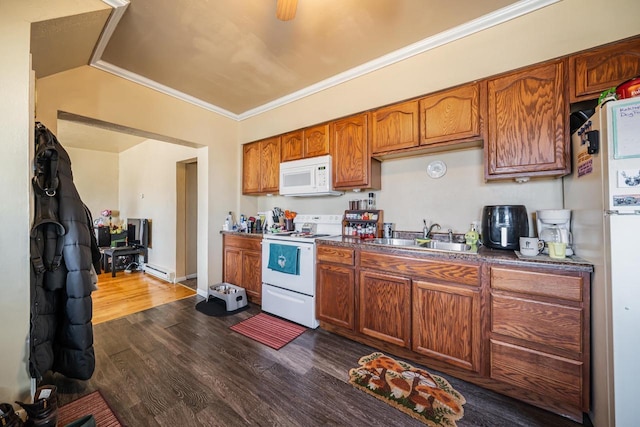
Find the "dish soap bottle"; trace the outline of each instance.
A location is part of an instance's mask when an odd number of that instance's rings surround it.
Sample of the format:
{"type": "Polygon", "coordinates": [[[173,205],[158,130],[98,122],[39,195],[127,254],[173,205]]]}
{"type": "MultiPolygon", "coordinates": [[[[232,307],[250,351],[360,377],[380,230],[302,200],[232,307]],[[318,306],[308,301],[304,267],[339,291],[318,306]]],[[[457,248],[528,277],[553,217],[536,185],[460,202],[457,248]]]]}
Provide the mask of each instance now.
{"type": "Polygon", "coordinates": [[[477,231],[475,223],[471,223],[470,230],[466,233],[465,234],[465,241],[467,245],[473,246],[477,245],[477,243],[479,239],[479,234],[477,231]]]}

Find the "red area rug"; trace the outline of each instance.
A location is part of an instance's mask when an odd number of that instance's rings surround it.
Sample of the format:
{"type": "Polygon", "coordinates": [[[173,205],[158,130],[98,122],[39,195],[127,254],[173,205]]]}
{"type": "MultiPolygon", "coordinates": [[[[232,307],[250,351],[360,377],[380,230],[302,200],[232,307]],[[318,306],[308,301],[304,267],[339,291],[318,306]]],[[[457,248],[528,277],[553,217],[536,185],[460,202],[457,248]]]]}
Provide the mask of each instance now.
{"type": "Polygon", "coordinates": [[[65,405],[60,407],[58,411],[58,426],[64,426],[86,415],[93,415],[96,422],[96,427],[119,427],[124,425],[119,420],[109,405],[105,400],[99,390],[82,397],[65,405]]]}
{"type": "Polygon", "coordinates": [[[307,328],[263,313],[257,315],[243,321],[230,327],[230,329],[268,346],[274,349],[278,350],[305,332],[307,328]]]}
{"type": "Polygon", "coordinates": [[[349,382],[361,390],[394,407],[431,427],[456,427],[456,421],[462,418],[464,414],[463,406],[466,402],[465,398],[450,385],[445,379],[402,361],[396,360],[381,353],[377,352],[361,358],[358,362],[360,366],[349,370],[349,382]]]}

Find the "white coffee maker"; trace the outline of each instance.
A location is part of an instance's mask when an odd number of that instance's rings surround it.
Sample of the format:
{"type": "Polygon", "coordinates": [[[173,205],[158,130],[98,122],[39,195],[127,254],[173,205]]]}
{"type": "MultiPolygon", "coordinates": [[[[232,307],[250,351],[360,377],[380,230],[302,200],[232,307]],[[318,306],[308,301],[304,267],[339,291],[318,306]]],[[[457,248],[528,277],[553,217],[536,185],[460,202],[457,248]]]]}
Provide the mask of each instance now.
{"type": "Polygon", "coordinates": [[[548,254],[549,252],[547,242],[557,242],[566,243],[567,246],[566,251],[567,256],[574,255],[571,247],[572,243],[572,237],[570,229],[571,211],[562,209],[554,209],[552,210],[540,210],[536,211],[536,217],[538,236],[539,239],[545,242],[543,253],[548,254]]]}

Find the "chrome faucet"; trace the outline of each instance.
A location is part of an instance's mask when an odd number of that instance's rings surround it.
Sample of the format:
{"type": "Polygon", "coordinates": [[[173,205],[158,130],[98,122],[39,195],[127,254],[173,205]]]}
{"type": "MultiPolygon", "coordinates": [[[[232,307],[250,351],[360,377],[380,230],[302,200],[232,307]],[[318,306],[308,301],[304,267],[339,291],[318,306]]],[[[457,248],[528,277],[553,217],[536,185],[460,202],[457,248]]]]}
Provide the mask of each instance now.
{"type": "Polygon", "coordinates": [[[453,233],[452,229],[448,229],[448,240],[451,244],[453,241],[453,233]]]}
{"type": "Polygon", "coordinates": [[[435,228],[439,230],[441,227],[439,224],[435,223],[431,224],[431,226],[427,226],[426,221],[427,220],[423,220],[424,225],[423,232],[423,238],[427,239],[431,239],[432,230],[435,228]]]}

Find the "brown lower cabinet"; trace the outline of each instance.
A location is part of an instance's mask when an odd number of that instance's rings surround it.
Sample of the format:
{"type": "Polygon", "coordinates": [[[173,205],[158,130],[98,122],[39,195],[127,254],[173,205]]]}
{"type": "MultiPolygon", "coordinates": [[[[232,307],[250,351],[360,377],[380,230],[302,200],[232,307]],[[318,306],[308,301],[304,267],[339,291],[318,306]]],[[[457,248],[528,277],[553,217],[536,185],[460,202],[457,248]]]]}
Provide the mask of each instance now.
{"type": "Polygon", "coordinates": [[[407,348],[411,348],[411,331],[410,327],[411,309],[411,278],[379,272],[365,270],[360,272],[359,294],[361,303],[359,307],[359,322],[358,329],[360,333],[395,345],[407,348]]]}
{"type": "Polygon", "coordinates": [[[541,402],[541,406],[576,419],[582,419],[582,413],[589,410],[590,368],[590,355],[589,276],[585,274],[573,274],[546,269],[491,267],[490,272],[491,295],[490,366],[490,377],[503,383],[513,386],[517,397],[534,404],[541,402]]]}
{"type": "Polygon", "coordinates": [[[590,330],[590,267],[569,269],[561,265],[518,263],[503,264],[487,258],[453,260],[409,251],[398,252],[318,243],[317,314],[322,328],[395,355],[413,361],[581,422],[589,408],[590,330]]]}
{"type": "Polygon", "coordinates": [[[316,288],[316,315],[319,321],[323,321],[332,324],[349,331],[355,331],[356,301],[355,272],[355,251],[352,249],[340,248],[333,246],[317,245],[317,282],[324,285],[316,288]]]}
{"type": "Polygon", "coordinates": [[[261,304],[261,290],[262,286],[261,275],[261,268],[262,264],[261,253],[261,238],[240,236],[231,234],[223,234],[223,281],[238,286],[245,288],[249,300],[254,303],[261,304]]]}
{"type": "Polygon", "coordinates": [[[461,368],[477,372],[480,370],[480,341],[481,337],[480,310],[480,293],[478,289],[454,285],[449,285],[420,280],[413,280],[413,351],[461,368]]]}

